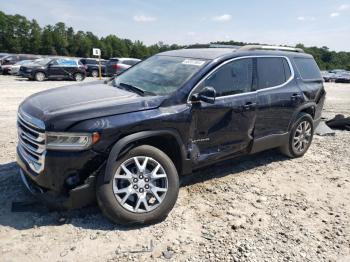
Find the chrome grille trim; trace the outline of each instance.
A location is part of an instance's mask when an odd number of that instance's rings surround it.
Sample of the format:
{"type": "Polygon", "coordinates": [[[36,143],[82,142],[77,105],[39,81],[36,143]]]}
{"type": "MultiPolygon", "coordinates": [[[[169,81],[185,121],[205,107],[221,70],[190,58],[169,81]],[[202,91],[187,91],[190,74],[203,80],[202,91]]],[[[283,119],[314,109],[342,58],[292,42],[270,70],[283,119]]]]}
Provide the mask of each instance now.
{"type": "Polygon", "coordinates": [[[24,117],[18,112],[17,126],[18,130],[18,150],[20,154],[25,161],[29,166],[32,171],[38,174],[44,170],[45,159],[46,151],[46,137],[45,130],[41,128],[45,124],[41,123],[39,127],[33,122],[39,123],[40,120],[29,117],[28,116],[24,117]],[[35,121],[29,123],[28,119],[35,120],[35,121]]]}

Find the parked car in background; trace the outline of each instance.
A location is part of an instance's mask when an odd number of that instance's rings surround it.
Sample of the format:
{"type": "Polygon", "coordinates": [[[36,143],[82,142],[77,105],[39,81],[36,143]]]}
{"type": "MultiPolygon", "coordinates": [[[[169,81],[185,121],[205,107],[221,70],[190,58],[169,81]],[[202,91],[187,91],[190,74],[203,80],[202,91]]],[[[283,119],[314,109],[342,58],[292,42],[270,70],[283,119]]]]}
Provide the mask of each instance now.
{"type": "Polygon", "coordinates": [[[54,79],[59,80],[68,79],[78,81],[83,81],[86,75],[86,71],[84,65],[77,60],[79,59],[61,58],[44,58],[36,60],[31,64],[20,67],[20,76],[25,77],[38,81],[42,81],[46,79],[54,79]]]}
{"type": "Polygon", "coordinates": [[[141,61],[140,59],[130,58],[111,58],[107,61],[106,66],[106,75],[109,76],[119,75],[119,74],[133,66],[141,61]]]}
{"type": "Polygon", "coordinates": [[[325,82],[333,82],[335,79],[336,73],[332,73],[328,71],[321,71],[321,74],[325,82]]]}
{"type": "Polygon", "coordinates": [[[13,65],[12,66],[9,72],[12,75],[18,75],[19,73],[20,67],[26,65],[28,65],[34,62],[36,60],[23,60],[18,62],[13,65]]]}
{"type": "Polygon", "coordinates": [[[338,83],[350,83],[350,72],[348,71],[344,71],[344,72],[336,74],[335,77],[335,82],[338,83]]]}
{"type": "Polygon", "coordinates": [[[13,65],[20,61],[27,60],[32,60],[40,58],[40,56],[36,55],[18,54],[12,54],[4,56],[1,59],[1,63],[2,73],[5,74],[9,74],[10,71],[13,65]]]}
{"type": "MultiPolygon", "coordinates": [[[[86,71],[86,75],[88,76],[97,77],[99,76],[99,63],[98,59],[94,58],[84,58],[80,59],[80,61],[84,66],[86,71]]],[[[101,59],[101,74],[104,75],[105,75],[105,71],[106,61],[107,60],[101,59]]]]}

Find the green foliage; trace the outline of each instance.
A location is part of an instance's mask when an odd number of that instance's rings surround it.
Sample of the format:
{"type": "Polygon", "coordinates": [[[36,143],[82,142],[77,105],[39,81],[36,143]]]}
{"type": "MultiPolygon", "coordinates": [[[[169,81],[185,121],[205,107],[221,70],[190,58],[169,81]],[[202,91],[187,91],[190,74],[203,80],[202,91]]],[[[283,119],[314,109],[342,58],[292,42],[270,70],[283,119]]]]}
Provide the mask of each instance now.
{"type": "MultiPolygon", "coordinates": [[[[92,47],[100,48],[102,52],[102,57],[107,59],[111,57],[133,57],[143,59],[158,53],[183,47],[175,44],[171,45],[167,45],[162,42],[149,46],[144,45],[141,41],[134,41],[119,38],[115,35],[110,35],[100,38],[95,35],[91,32],[76,31],[71,27],[67,27],[64,23],[60,22],[54,25],[48,25],[43,28],[40,27],[36,20],[29,20],[22,16],[18,15],[7,15],[0,11],[0,52],[37,54],[50,55],[57,55],[81,57],[88,57],[92,56],[92,47]]],[[[350,70],[350,52],[337,52],[331,51],[326,47],[307,47],[298,43],[297,47],[303,48],[306,52],[312,54],[315,58],[321,69],[331,69],[340,68],[350,70]]],[[[226,42],[216,42],[216,44],[243,45],[248,44],[243,42],[230,41],[226,42]]]]}
{"type": "Polygon", "coordinates": [[[0,52],[37,54],[50,55],[56,55],[82,57],[88,57],[92,56],[92,47],[100,48],[102,52],[102,58],[119,57],[132,57],[144,59],[158,52],[181,48],[176,45],[168,46],[161,43],[147,47],[140,41],[133,42],[128,39],[121,39],[114,35],[110,35],[100,38],[95,35],[91,32],[76,31],[71,27],[67,27],[64,23],[60,22],[54,25],[48,25],[42,28],[38,24],[36,20],[28,20],[24,17],[19,15],[7,15],[0,11],[0,52]]]}

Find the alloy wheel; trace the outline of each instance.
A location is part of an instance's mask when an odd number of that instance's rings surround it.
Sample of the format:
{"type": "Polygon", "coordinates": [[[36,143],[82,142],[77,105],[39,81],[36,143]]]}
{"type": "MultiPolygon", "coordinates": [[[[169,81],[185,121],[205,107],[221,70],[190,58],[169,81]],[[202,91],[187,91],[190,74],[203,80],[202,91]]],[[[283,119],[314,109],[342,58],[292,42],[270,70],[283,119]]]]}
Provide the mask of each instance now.
{"type": "Polygon", "coordinates": [[[293,139],[293,148],[296,152],[301,153],[305,151],[308,147],[309,144],[311,140],[312,134],[312,129],[311,124],[307,121],[301,121],[295,131],[293,139]]]}
{"type": "Polygon", "coordinates": [[[124,161],[118,168],[114,175],[113,186],[113,192],[118,202],[126,209],[135,213],[142,213],[151,211],[157,208],[163,201],[168,190],[168,180],[167,175],[163,167],[159,162],[152,158],[144,156],[135,156],[124,161]]]}
{"type": "Polygon", "coordinates": [[[75,80],[78,81],[82,81],[83,80],[83,76],[82,75],[78,73],[78,74],[75,75],[75,80]]]}

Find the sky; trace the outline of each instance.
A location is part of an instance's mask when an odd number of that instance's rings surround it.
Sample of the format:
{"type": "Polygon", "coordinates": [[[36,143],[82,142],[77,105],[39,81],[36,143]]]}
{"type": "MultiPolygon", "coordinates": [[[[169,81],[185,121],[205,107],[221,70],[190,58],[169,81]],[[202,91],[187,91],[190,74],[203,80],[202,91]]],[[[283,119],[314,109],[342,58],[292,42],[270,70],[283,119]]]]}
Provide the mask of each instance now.
{"type": "Polygon", "coordinates": [[[182,44],[205,43],[232,40],[246,42],[256,42],[270,44],[294,45],[298,43],[303,43],[307,46],[328,46],[331,50],[342,51],[350,51],[350,0],[296,0],[292,1],[274,0],[252,0],[248,1],[220,0],[103,0],[96,1],[77,0],[0,0],[0,10],[8,14],[19,14],[38,21],[41,26],[63,22],[68,26],[72,26],[76,30],[91,31],[99,37],[114,34],[121,38],[128,38],[132,40],[140,40],[149,45],[161,41],[167,44],[182,44]]]}

